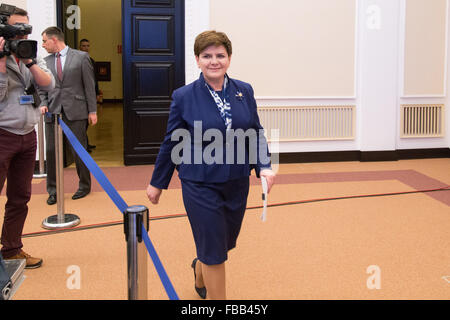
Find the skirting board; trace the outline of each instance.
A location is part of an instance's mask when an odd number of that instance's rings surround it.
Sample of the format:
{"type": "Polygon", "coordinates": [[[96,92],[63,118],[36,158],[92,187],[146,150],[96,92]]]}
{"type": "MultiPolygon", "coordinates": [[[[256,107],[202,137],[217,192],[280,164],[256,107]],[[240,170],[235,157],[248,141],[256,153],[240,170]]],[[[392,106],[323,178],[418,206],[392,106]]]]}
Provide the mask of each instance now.
{"type": "Polygon", "coordinates": [[[328,162],[351,161],[359,161],[363,162],[368,161],[394,161],[410,159],[442,158],[450,158],[450,148],[440,148],[438,149],[412,149],[404,150],[382,151],[344,151],[322,152],[312,152],[290,153],[282,153],[279,155],[280,163],[295,163],[318,162],[328,162]]]}
{"type": "MultiPolygon", "coordinates": [[[[360,161],[362,162],[377,161],[394,161],[412,159],[443,158],[450,158],[450,148],[440,148],[436,149],[412,149],[404,150],[382,151],[343,151],[321,152],[280,153],[279,157],[279,163],[297,163],[320,162],[360,161]]],[[[35,167],[35,174],[39,174],[39,162],[36,160],[35,167]]],[[[147,164],[154,164],[155,159],[151,159],[154,161],[147,164]]],[[[126,164],[127,165],[134,165],[132,164],[126,164]]]]}

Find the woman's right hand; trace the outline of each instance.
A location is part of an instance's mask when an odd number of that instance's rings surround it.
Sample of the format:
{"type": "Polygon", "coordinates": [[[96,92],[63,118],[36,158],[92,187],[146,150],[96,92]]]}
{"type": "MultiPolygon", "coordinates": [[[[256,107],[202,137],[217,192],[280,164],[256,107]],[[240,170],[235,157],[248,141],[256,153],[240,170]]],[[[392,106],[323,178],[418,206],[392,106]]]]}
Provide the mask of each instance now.
{"type": "Polygon", "coordinates": [[[162,193],[162,189],[157,188],[152,186],[153,185],[149,185],[147,188],[146,193],[147,191],[147,196],[152,203],[156,205],[159,201],[159,199],[162,193]]]}

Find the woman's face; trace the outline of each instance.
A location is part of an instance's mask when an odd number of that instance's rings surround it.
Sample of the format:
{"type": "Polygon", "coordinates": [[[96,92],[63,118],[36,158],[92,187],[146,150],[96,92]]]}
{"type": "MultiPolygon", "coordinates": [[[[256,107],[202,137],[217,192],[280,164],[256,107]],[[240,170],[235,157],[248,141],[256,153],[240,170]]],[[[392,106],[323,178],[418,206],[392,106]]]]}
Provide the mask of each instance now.
{"type": "Polygon", "coordinates": [[[214,82],[222,80],[230,65],[231,56],[229,56],[226,49],[223,45],[217,46],[212,45],[208,47],[199,54],[196,58],[198,66],[201,70],[206,80],[209,81],[214,82]]]}

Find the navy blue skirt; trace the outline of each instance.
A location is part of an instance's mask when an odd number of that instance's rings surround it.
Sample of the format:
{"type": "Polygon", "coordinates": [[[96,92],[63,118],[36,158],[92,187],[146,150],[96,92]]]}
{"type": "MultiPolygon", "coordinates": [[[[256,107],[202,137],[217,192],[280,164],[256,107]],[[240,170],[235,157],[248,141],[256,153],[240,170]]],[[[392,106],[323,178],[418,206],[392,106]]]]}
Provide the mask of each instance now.
{"type": "Polygon", "coordinates": [[[197,256],[201,262],[207,265],[212,265],[221,264],[227,260],[227,253],[236,246],[236,241],[240,231],[246,207],[249,189],[249,178],[248,177],[221,183],[212,183],[196,182],[182,179],[182,194],[185,207],[192,230],[197,252],[197,256]]]}

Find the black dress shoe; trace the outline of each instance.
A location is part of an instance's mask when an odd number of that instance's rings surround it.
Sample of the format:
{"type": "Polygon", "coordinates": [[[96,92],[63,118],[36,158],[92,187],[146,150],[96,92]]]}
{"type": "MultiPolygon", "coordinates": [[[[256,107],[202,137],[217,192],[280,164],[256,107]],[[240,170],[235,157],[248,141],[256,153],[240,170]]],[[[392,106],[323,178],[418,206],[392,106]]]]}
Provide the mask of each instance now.
{"type": "MultiPolygon", "coordinates": [[[[198,288],[195,284],[195,289],[198,294],[202,299],[206,299],[207,292],[206,287],[198,288]]],[[[195,258],[192,263],[191,266],[193,268],[194,274],[194,278],[196,281],[196,274],[195,267],[198,260],[198,258],[195,258]]]]}
{"type": "Polygon", "coordinates": [[[47,200],[47,204],[50,205],[52,205],[56,203],[57,202],[56,198],[56,194],[50,194],[47,200]]]}
{"type": "Polygon", "coordinates": [[[72,197],[73,200],[75,200],[83,198],[89,194],[90,193],[89,191],[77,190],[75,194],[72,197]]]}

